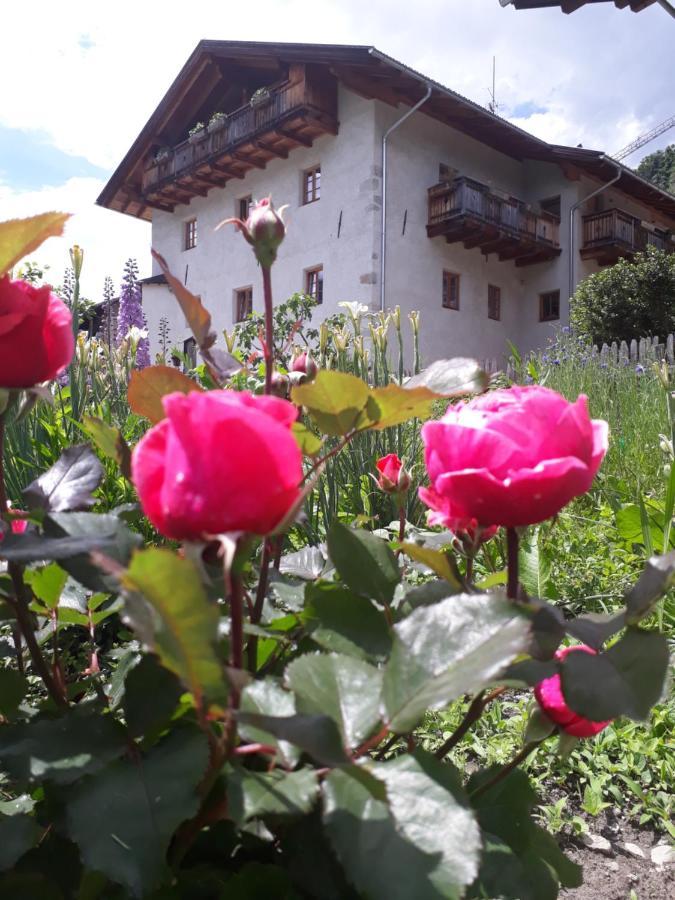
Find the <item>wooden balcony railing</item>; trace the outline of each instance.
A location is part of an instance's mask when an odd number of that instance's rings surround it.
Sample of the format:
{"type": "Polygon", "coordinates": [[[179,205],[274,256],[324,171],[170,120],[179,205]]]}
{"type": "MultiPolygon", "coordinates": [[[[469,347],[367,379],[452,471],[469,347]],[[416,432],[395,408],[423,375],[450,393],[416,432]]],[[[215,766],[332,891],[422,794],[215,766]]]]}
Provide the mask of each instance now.
{"type": "Polygon", "coordinates": [[[463,241],[467,248],[478,247],[487,253],[496,252],[502,260],[515,259],[517,264],[524,265],[552,258],[560,254],[559,233],[560,221],[554,216],[544,212],[536,212],[523,202],[466,177],[459,177],[452,182],[439,184],[429,189],[429,209],[427,231],[430,238],[443,234],[448,242],[463,241]]]}
{"type": "Polygon", "coordinates": [[[581,250],[582,257],[596,259],[600,262],[612,262],[623,256],[631,256],[650,247],[671,252],[675,252],[675,245],[667,235],[646,228],[639,219],[620,209],[611,209],[606,211],[591,214],[583,216],[583,240],[581,250]]]}
{"type": "Polygon", "coordinates": [[[337,106],[335,84],[321,80],[305,77],[291,81],[287,81],[268,87],[269,99],[257,106],[245,105],[229,114],[220,128],[209,132],[200,140],[186,140],[172,148],[168,155],[162,160],[153,159],[149,161],[143,174],[142,189],[144,195],[157,193],[165,186],[185,178],[198,169],[208,172],[212,162],[216,163],[229,155],[236,154],[230,161],[238,176],[237,166],[260,166],[259,162],[247,163],[247,154],[237,154],[237,148],[248,145],[252,153],[283,156],[287,155],[288,146],[309,145],[316,134],[311,134],[311,125],[320,126],[314,130],[337,132],[337,106]],[[287,125],[303,127],[306,121],[310,122],[309,136],[294,136],[292,126],[289,132],[283,128],[287,125]],[[280,150],[275,153],[274,144],[264,144],[261,139],[273,132],[280,143],[280,150]]]}

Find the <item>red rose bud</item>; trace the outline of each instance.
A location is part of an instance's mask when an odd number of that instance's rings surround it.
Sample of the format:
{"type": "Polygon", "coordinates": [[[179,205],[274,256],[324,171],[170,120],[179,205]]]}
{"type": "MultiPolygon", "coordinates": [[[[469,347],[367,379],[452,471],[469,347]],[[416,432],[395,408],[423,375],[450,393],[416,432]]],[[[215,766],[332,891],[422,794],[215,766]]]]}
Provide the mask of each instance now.
{"type": "Polygon", "coordinates": [[[380,474],[377,482],[379,487],[383,492],[391,494],[404,494],[409,490],[411,482],[411,478],[410,474],[404,467],[403,461],[395,454],[390,454],[377,460],[376,466],[380,474]]]}
{"type": "Polygon", "coordinates": [[[22,280],[12,281],[7,275],[0,279],[0,388],[27,388],[56,378],[70,363],[74,352],[74,339],[71,313],[63,302],[46,286],[37,288],[22,280]]]}
{"type": "Polygon", "coordinates": [[[291,371],[305,375],[308,381],[313,381],[318,372],[318,366],[310,353],[304,352],[296,357],[291,364],[291,371]]]}
{"type": "MultiPolygon", "coordinates": [[[[538,683],[534,689],[534,694],[537,702],[545,715],[564,732],[578,738],[590,737],[597,734],[610,724],[610,721],[594,721],[587,719],[575,712],[568,706],[563,694],[561,677],[558,673],[538,683]]],[[[563,661],[567,655],[573,652],[584,652],[595,656],[596,651],[585,645],[581,644],[559,649],[554,656],[559,661],[563,661]]]]}
{"type": "Polygon", "coordinates": [[[281,207],[277,212],[272,203],[271,198],[267,197],[252,205],[246,223],[237,218],[226,219],[218,225],[217,229],[226,224],[234,224],[242,233],[245,239],[252,245],[256,258],[261,265],[268,268],[273,264],[276,258],[278,248],[285,236],[286,229],[282,217],[283,210],[287,207],[281,207]]]}

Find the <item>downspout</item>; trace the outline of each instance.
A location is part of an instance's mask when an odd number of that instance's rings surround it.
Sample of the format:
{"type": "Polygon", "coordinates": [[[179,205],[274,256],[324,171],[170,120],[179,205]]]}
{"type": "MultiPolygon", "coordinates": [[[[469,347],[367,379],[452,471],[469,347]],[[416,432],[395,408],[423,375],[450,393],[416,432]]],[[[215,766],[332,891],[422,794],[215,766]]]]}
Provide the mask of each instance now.
{"type": "Polygon", "coordinates": [[[621,178],[622,170],[618,163],[603,154],[598,158],[615,166],[617,173],[615,177],[580,200],[572,206],[570,210],[569,231],[569,298],[573,296],[575,284],[575,213],[583,204],[606,190],[614,184],[621,178]]]}
{"type": "Polygon", "coordinates": [[[383,313],[385,307],[386,248],[386,222],[387,200],[387,142],[389,135],[401,125],[423,105],[430,98],[432,91],[432,86],[427,83],[425,95],[403,115],[386,130],[382,138],[382,197],[381,222],[380,282],[380,309],[383,313]]]}

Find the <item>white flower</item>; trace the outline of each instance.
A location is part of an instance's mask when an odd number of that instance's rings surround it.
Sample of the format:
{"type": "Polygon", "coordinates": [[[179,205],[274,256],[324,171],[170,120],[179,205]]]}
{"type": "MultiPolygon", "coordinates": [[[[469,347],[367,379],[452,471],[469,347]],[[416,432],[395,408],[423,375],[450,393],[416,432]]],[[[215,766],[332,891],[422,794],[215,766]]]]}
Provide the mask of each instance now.
{"type": "Polygon", "coordinates": [[[133,347],[136,347],[140,341],[140,340],[148,338],[148,333],[147,329],[138,328],[137,326],[132,326],[126,334],[125,339],[128,339],[131,343],[133,347]]]}
{"type": "Polygon", "coordinates": [[[343,301],[337,305],[346,309],[353,320],[357,320],[368,312],[369,310],[368,306],[356,301],[353,302],[343,301]]]}

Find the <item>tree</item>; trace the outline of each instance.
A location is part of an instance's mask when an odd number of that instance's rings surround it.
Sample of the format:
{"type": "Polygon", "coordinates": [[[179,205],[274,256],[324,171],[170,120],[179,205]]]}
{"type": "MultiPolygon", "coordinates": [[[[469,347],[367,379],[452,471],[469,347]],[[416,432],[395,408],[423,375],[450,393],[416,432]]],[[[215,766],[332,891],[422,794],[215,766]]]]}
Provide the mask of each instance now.
{"type": "MultiPolygon", "coordinates": [[[[126,338],[131,328],[135,327],[139,329],[147,330],[147,323],[142,309],[141,288],[138,282],[138,267],[136,261],[130,258],[125,265],[120,294],[117,334],[117,341],[118,345],[126,338]]],[[[136,368],[143,368],[150,365],[149,344],[146,336],[139,341],[136,356],[136,368]]]]}
{"type": "Polygon", "coordinates": [[[571,324],[574,330],[598,343],[626,340],[653,335],[664,336],[675,331],[675,254],[652,249],[637,255],[632,262],[624,259],[613,266],[591,275],[578,286],[571,303],[571,324]]]}
{"type": "Polygon", "coordinates": [[[647,156],[642,160],[637,168],[637,173],[649,180],[662,189],[675,193],[675,144],[674,144],[647,156]]]}

